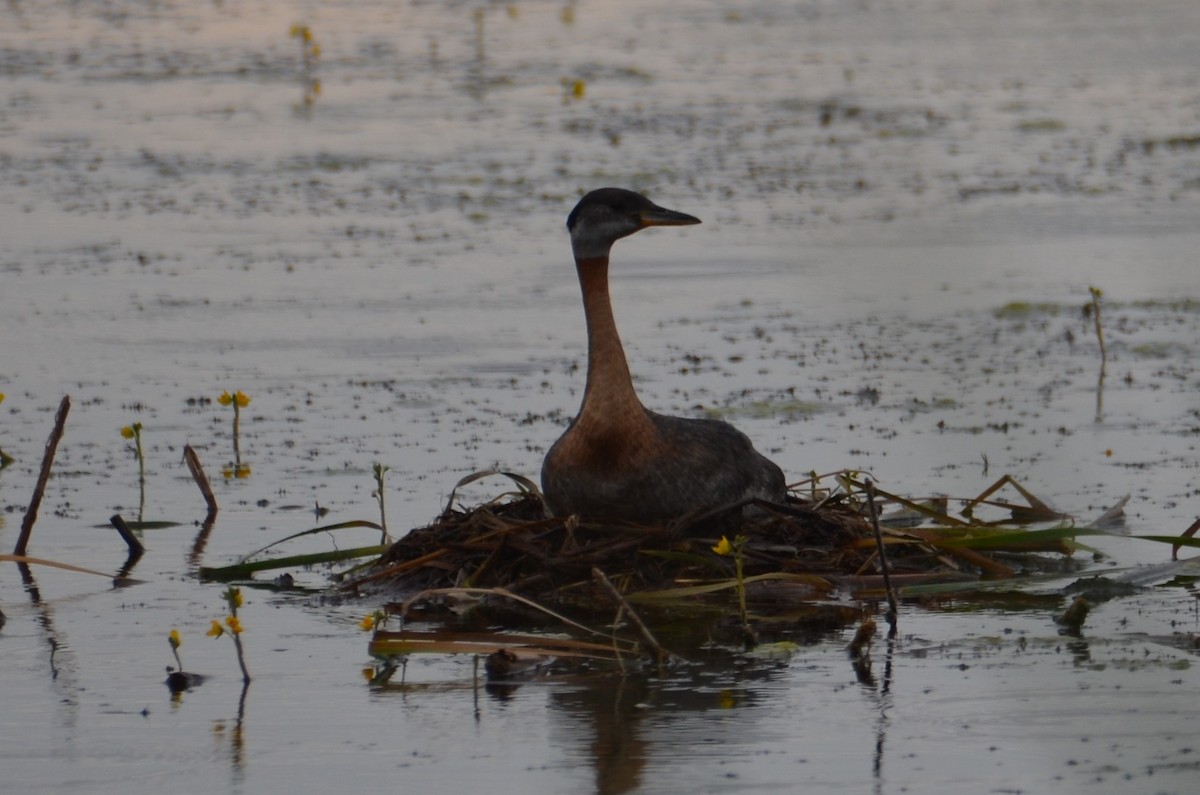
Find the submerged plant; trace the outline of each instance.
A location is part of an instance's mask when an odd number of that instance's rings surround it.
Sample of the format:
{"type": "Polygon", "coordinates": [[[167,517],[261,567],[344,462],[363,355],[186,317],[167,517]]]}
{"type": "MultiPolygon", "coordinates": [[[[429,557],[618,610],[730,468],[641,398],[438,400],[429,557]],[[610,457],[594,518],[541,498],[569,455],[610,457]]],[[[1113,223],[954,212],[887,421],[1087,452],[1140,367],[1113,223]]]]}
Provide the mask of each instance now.
{"type": "Polygon", "coordinates": [[[359,628],[364,631],[383,630],[387,619],[387,615],[386,611],[379,609],[370,614],[366,615],[358,624],[359,628]]]}
{"type": "Polygon", "coordinates": [[[748,539],[745,535],[737,534],[732,542],[723,534],[718,544],[711,549],[720,556],[733,556],[735,567],[736,586],[739,603],[739,614],[743,630],[749,630],[743,563],[744,554],[744,547],[748,539]]]}
{"type": "Polygon", "coordinates": [[[167,666],[168,675],[166,681],[167,686],[173,695],[173,700],[177,700],[184,691],[202,683],[204,677],[198,674],[185,672],[182,663],[178,650],[182,644],[180,633],[177,628],[172,628],[168,635],[168,639],[177,667],[172,670],[172,666],[167,666]]]}
{"type": "Polygon", "coordinates": [[[218,403],[224,406],[232,406],[234,414],[233,418],[232,431],[234,454],[234,461],[232,465],[223,469],[223,476],[227,478],[234,477],[241,478],[248,477],[250,473],[250,467],[242,463],[240,453],[240,409],[249,405],[251,400],[243,391],[237,390],[234,394],[224,391],[218,398],[218,403]]]}
{"type": "Polygon", "coordinates": [[[391,468],[380,463],[375,463],[372,468],[372,472],[376,483],[376,488],[372,494],[378,502],[380,514],[380,525],[382,530],[380,544],[386,544],[390,542],[390,537],[387,529],[386,518],[384,488],[385,475],[391,468]]]}
{"type": "Polygon", "coordinates": [[[139,503],[138,520],[140,525],[143,518],[145,499],[145,461],[141,437],[142,425],[139,421],[130,425],[122,427],[120,431],[122,437],[133,442],[139,469],[139,503]]]}
{"type": "Polygon", "coordinates": [[[177,671],[182,672],[183,668],[180,656],[177,649],[182,645],[180,633],[177,628],[173,628],[169,633],[168,640],[177,664],[177,671]]]}
{"type": "Polygon", "coordinates": [[[316,41],[311,28],[305,24],[293,24],[289,31],[289,36],[299,42],[302,69],[303,91],[301,110],[309,109],[321,92],[321,83],[315,74],[317,62],[321,54],[321,47],[316,41]]]}
{"type": "Polygon", "coordinates": [[[237,614],[238,608],[242,607],[243,601],[240,588],[230,585],[222,594],[222,598],[226,601],[230,614],[224,619],[224,625],[216,619],[212,619],[207,635],[214,638],[229,635],[235,646],[238,660],[243,676],[243,682],[248,685],[252,681],[245,662],[241,635],[244,629],[237,614]]]}

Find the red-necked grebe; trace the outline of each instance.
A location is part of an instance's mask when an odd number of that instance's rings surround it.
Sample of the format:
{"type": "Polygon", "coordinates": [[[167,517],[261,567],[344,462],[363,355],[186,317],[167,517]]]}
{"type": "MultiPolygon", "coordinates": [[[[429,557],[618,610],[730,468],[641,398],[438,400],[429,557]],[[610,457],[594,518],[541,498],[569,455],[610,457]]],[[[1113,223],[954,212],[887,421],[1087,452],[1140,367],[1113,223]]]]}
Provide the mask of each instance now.
{"type": "Polygon", "coordinates": [[[723,421],[664,416],[645,409],[637,397],[612,311],[608,285],[609,253],[615,241],[647,227],[699,224],[699,218],[660,207],[638,193],[618,188],[604,188],[587,193],[570,214],[567,223],[582,292],[588,341],[587,383],[579,413],[544,458],[542,473],[543,492],[552,513],[653,523],[755,497],[775,502],[786,501],[786,484],[782,469],[756,451],[746,435],[723,421]]]}

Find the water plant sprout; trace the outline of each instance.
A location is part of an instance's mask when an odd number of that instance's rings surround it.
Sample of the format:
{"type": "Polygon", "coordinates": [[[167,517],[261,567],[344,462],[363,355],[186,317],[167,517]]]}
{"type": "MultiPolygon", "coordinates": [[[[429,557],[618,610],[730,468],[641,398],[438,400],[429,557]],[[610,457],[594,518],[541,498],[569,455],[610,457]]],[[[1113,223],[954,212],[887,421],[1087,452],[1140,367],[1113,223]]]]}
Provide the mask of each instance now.
{"type": "Polygon", "coordinates": [[[180,656],[177,649],[182,645],[180,633],[177,628],[172,628],[168,635],[168,640],[177,664],[177,671],[182,672],[183,668],[180,656]]]}
{"type": "Polygon", "coordinates": [[[289,31],[289,36],[299,42],[302,70],[303,94],[300,110],[309,110],[321,92],[321,82],[315,75],[316,65],[321,53],[320,45],[316,42],[311,28],[305,24],[293,24],[289,31]]]}
{"type": "Polygon", "coordinates": [[[139,524],[143,521],[145,500],[145,461],[141,437],[142,426],[141,422],[135,422],[130,425],[122,427],[120,431],[122,437],[133,441],[139,470],[139,505],[138,518],[139,524]]]}
{"type": "Polygon", "coordinates": [[[235,586],[229,586],[222,594],[222,598],[226,601],[230,614],[224,619],[224,625],[216,619],[211,620],[210,630],[205,634],[211,637],[220,637],[226,634],[230,636],[235,646],[238,660],[243,676],[243,683],[247,685],[252,681],[245,662],[241,636],[243,629],[238,614],[238,608],[242,606],[243,600],[240,589],[235,586]]]}
{"type": "Polygon", "coordinates": [[[389,543],[391,539],[387,529],[386,518],[384,488],[386,474],[391,468],[380,463],[373,463],[372,472],[376,484],[376,488],[371,495],[378,501],[380,515],[381,537],[380,543],[385,544],[389,543]]]}
{"type": "Polygon", "coordinates": [[[748,538],[738,533],[731,542],[726,536],[722,535],[718,544],[712,547],[712,551],[721,556],[732,556],[734,560],[736,583],[739,607],[739,615],[743,631],[750,632],[747,609],[744,572],[743,568],[744,548],[748,538]]]}
{"type": "Polygon", "coordinates": [[[242,464],[240,453],[240,409],[249,405],[251,400],[243,391],[237,390],[234,394],[224,391],[218,398],[218,402],[224,406],[232,406],[234,415],[233,419],[232,432],[234,455],[234,466],[225,470],[223,474],[227,477],[231,476],[241,478],[248,476],[250,471],[248,466],[242,464]]]}

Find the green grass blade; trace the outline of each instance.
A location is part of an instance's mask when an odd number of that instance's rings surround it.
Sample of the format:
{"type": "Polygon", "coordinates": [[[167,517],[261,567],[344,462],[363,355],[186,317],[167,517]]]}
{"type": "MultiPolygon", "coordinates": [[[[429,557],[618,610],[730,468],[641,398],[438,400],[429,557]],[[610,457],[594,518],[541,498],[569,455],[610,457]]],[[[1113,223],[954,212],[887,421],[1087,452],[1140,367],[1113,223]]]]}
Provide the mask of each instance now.
{"type": "Polygon", "coordinates": [[[382,526],[374,522],[363,520],[353,520],[349,521],[322,526],[299,532],[277,540],[242,557],[241,562],[245,562],[265,551],[288,541],[310,535],[344,529],[357,528],[365,528],[377,530],[383,530],[382,526]]]}
{"type": "Polygon", "coordinates": [[[212,580],[223,581],[248,577],[256,572],[291,567],[299,568],[357,558],[380,555],[388,549],[387,545],[372,546],[297,555],[250,562],[244,561],[222,567],[202,567],[199,571],[199,575],[202,580],[212,580]]]}

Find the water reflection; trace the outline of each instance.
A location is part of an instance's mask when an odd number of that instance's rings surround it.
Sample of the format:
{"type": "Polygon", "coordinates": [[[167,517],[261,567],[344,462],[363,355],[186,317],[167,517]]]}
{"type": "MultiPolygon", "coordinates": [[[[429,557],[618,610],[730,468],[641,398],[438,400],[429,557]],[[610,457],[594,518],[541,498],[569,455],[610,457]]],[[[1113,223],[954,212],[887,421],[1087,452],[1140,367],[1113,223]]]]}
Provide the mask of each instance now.
{"type": "MultiPolygon", "coordinates": [[[[505,681],[482,681],[477,661],[472,689],[474,721],[488,721],[480,701],[510,706],[529,688],[551,687],[546,697],[552,725],[551,744],[562,749],[556,756],[587,761],[597,793],[626,793],[646,787],[649,765],[679,764],[714,753],[744,754],[757,743],[746,714],[774,707],[772,699],[794,676],[791,659],[748,653],[740,646],[737,622],[723,616],[684,614],[669,619],[656,615],[655,630],[663,644],[687,661],[671,667],[638,669],[630,662],[625,673],[593,663],[505,681]]],[[[764,641],[793,649],[818,646],[843,633],[860,616],[857,609],[807,607],[764,627],[764,641]]],[[[457,631],[475,631],[500,624],[513,629],[512,615],[483,609],[446,620],[457,631]]],[[[407,683],[402,681],[376,687],[377,692],[409,697],[468,687],[465,683],[407,683]]],[[[889,662],[882,686],[876,684],[865,665],[864,687],[885,694],[891,671],[889,662]]],[[[529,627],[527,618],[519,631],[557,631],[557,627],[529,627]]],[[[845,665],[857,665],[846,656],[845,665]]]]}
{"type": "Polygon", "coordinates": [[[244,784],[246,775],[246,747],[245,724],[247,697],[249,686],[246,682],[241,691],[236,715],[232,729],[227,729],[226,719],[214,720],[212,733],[216,745],[215,750],[218,756],[227,758],[230,770],[230,784],[235,787],[240,787],[244,784]]]}

